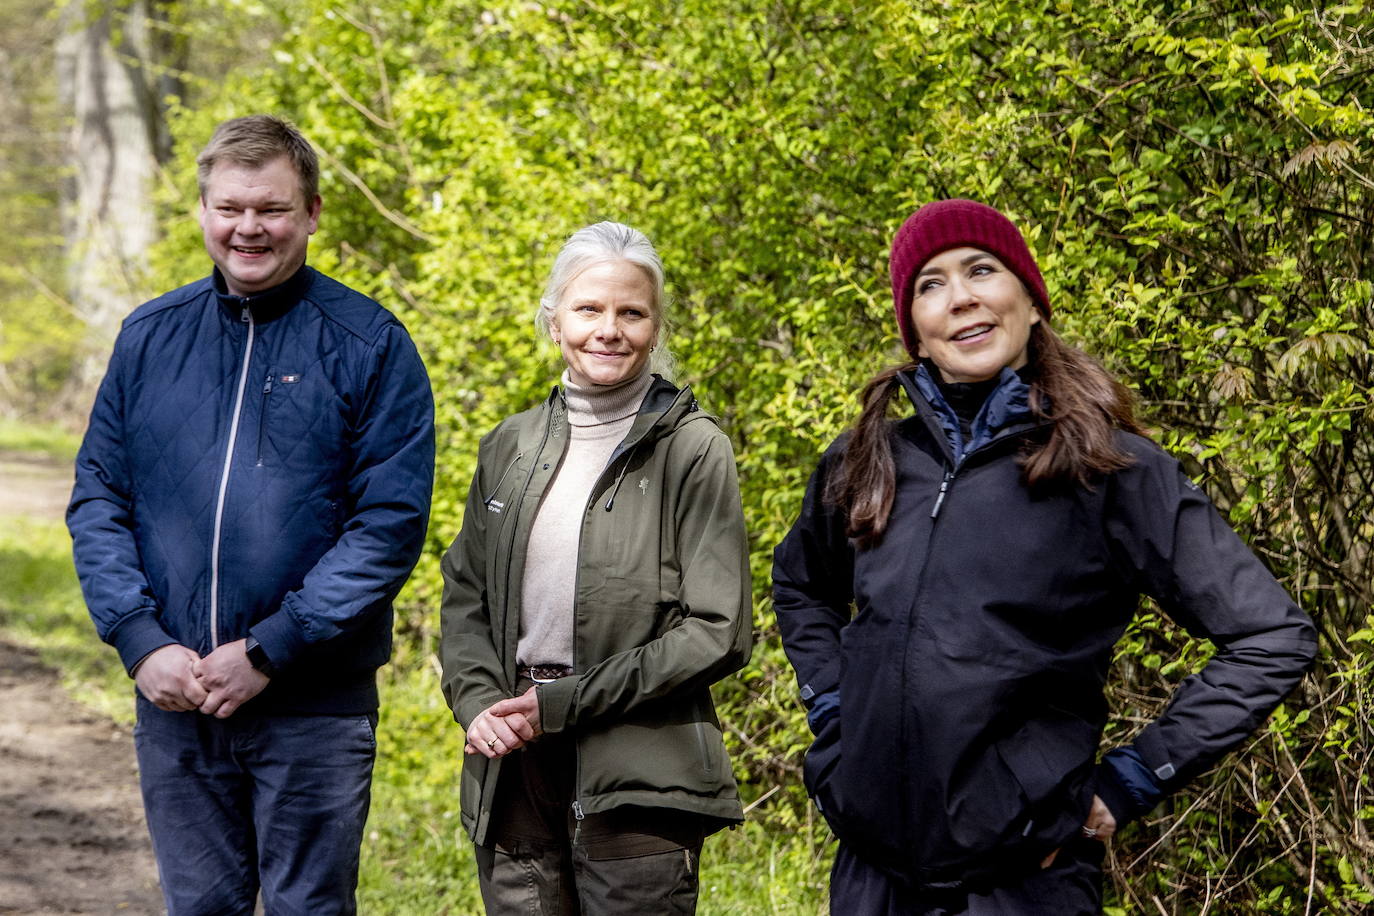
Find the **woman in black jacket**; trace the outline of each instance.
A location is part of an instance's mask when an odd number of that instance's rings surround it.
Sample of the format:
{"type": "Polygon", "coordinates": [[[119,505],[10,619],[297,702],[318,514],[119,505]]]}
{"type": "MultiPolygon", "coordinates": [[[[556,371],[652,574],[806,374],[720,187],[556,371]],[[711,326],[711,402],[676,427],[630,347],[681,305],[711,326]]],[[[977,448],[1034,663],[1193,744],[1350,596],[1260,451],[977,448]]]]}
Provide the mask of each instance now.
{"type": "Polygon", "coordinates": [[[997,210],[968,200],[945,200],[924,206],[908,219],[894,239],[891,268],[897,323],[912,362],[880,373],[864,388],[858,424],[827,450],[810,482],[800,517],[774,555],[774,596],[781,632],[816,738],[805,762],[805,784],[840,840],[832,876],[832,914],[1067,914],[1100,912],[1103,841],[1244,739],[1296,684],[1316,649],[1313,626],[1173,460],[1141,434],[1126,390],[1092,359],[1054,335],[1046,284],[1019,231],[997,210]],[[1202,670],[1183,681],[1162,717],[1097,762],[1098,745],[1107,716],[1103,687],[1115,645],[1144,595],[1217,652],[1202,670]],[[916,415],[889,421],[891,401],[903,393],[916,415]]]}

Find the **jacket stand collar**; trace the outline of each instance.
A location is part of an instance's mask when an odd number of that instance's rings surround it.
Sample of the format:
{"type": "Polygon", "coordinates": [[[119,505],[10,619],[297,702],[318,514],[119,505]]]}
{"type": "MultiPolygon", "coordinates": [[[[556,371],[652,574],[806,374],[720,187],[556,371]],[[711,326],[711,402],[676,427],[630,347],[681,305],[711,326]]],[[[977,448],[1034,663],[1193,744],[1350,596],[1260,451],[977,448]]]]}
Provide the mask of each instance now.
{"type": "Polygon", "coordinates": [[[973,453],[1001,439],[1027,431],[1043,423],[1030,408],[1030,387],[1014,369],[1003,367],[997,387],[988,395],[972,424],[970,442],[964,442],[957,415],[944,398],[927,365],[924,361],[914,371],[901,373],[898,378],[920,418],[943,450],[952,468],[957,469],[973,453]]]}
{"type": "Polygon", "coordinates": [[[224,276],[217,266],[212,271],[212,286],[216,300],[234,321],[239,320],[245,308],[249,309],[254,321],[258,323],[269,322],[287,313],[303,296],[313,283],[315,272],[304,264],[287,280],[273,288],[246,296],[237,296],[228,292],[224,276]]]}

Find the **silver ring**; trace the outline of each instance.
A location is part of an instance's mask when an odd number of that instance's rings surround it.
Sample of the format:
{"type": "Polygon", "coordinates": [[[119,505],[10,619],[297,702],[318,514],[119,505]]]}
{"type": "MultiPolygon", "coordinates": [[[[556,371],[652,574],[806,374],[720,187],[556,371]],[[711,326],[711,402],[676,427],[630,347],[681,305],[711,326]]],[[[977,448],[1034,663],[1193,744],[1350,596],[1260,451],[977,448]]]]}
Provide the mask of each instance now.
{"type": "Polygon", "coordinates": [[[1084,825],[1081,829],[1082,834],[1085,838],[1094,839],[1098,836],[1098,829],[1084,825]]]}

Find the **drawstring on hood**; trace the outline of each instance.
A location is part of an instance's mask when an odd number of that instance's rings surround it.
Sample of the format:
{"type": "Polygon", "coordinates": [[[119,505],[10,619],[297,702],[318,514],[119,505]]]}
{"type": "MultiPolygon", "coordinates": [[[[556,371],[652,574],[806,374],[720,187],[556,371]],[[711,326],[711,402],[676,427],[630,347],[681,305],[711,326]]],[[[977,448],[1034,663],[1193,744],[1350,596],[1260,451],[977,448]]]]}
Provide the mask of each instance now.
{"type": "Polygon", "coordinates": [[[612,510],[615,497],[618,493],[629,467],[632,462],[635,449],[638,448],[638,442],[629,449],[627,458],[623,463],[618,473],[614,484],[604,507],[607,512],[612,510]]]}

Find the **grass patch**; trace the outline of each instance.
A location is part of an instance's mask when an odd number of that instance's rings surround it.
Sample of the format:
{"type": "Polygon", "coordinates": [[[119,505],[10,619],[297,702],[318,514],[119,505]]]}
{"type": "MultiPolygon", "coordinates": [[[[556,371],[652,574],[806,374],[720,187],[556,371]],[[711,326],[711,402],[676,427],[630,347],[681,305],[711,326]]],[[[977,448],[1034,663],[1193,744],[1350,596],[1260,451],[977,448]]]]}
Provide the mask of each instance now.
{"type": "Polygon", "coordinates": [[[735,830],[722,832],[708,839],[702,857],[700,913],[706,916],[820,916],[828,912],[829,871],[834,849],[833,842],[819,840],[820,830],[782,831],[761,820],[750,820],[735,830]]]}
{"type": "Polygon", "coordinates": [[[374,774],[372,806],[363,846],[358,903],[360,912],[419,916],[482,913],[472,849],[460,822],[458,792],[463,740],[438,687],[438,678],[419,654],[400,644],[393,664],[383,669],[380,683],[382,702],[378,732],[378,757],[374,774]]]}
{"type": "Polygon", "coordinates": [[[35,424],[0,418],[0,451],[11,451],[42,454],[66,463],[74,461],[81,442],[81,435],[59,426],[51,424],[35,424]]]}
{"type": "Polygon", "coordinates": [[[83,702],[122,723],[132,722],[131,684],[113,649],[100,642],[84,605],[74,568],[68,534],[62,523],[6,518],[0,531],[0,632],[14,641],[36,648],[44,662],[59,671],[65,689],[83,702]]]}

